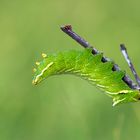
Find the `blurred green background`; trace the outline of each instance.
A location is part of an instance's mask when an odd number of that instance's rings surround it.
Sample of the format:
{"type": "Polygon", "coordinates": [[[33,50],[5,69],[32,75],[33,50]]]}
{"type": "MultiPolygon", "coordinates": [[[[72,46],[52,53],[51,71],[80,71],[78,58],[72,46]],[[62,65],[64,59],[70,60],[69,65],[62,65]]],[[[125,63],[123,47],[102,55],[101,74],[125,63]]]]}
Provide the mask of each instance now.
{"type": "Polygon", "coordinates": [[[99,50],[104,52],[105,56],[112,58],[121,68],[126,70],[128,74],[132,76],[129,69],[120,52],[119,47],[119,43],[125,43],[136,67],[136,69],[140,71],[140,63],[139,59],[140,49],[140,7],[140,1],[136,0],[105,0],[76,0],[19,0],[0,0],[0,140],[133,140],[140,140],[140,103],[124,104],[116,107],[112,107],[112,100],[86,81],[74,76],[68,75],[56,76],[48,78],[45,82],[37,86],[33,86],[31,83],[33,75],[32,71],[35,61],[41,60],[41,52],[49,53],[66,50],[75,49],[83,50],[80,46],[66,35],[60,31],[59,26],[65,24],[72,24],[75,31],[85,38],[99,50]]]}

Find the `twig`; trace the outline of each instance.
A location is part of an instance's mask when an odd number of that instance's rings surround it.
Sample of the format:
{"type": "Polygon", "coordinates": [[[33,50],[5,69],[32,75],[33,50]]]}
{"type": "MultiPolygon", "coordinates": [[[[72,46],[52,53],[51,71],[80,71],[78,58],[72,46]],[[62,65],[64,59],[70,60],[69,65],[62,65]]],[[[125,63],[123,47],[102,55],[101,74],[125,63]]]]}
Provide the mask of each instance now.
{"type": "MultiPolygon", "coordinates": [[[[91,47],[93,48],[92,53],[94,54],[98,54],[99,52],[99,51],[92,47],[90,44],[77,34],[72,30],[72,26],[70,25],[64,25],[66,26],[62,26],[60,27],[63,32],[64,32],[72,38],[82,46],[85,48],[87,48],[91,47]]],[[[135,89],[139,89],[139,86],[136,85],[129,77],[130,76],[125,75],[122,79],[130,88],[135,89]]],[[[113,68],[111,69],[114,71],[119,71],[120,69],[117,64],[114,64],[113,68]]],[[[111,60],[110,59],[106,57],[103,57],[102,60],[102,62],[106,62],[111,60]]]]}
{"type": "Polygon", "coordinates": [[[122,53],[125,59],[128,64],[130,69],[131,69],[131,71],[133,74],[136,80],[136,83],[137,81],[139,88],[140,86],[140,79],[137,73],[131,60],[129,57],[128,52],[127,54],[127,50],[124,44],[121,44],[120,47],[122,53]]]}

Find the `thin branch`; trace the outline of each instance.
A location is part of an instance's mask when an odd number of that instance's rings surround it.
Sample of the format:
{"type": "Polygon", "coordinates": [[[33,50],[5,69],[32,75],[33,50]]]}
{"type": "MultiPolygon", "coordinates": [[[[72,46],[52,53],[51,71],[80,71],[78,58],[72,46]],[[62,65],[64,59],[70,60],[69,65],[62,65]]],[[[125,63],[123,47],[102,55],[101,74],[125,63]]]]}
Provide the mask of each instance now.
{"type": "Polygon", "coordinates": [[[91,45],[86,41],[74,32],[72,30],[72,26],[71,25],[67,25],[65,26],[61,26],[61,29],[67,34],[75,40],[80,44],[86,48],[91,47],[91,45]]]}
{"type": "MultiPolygon", "coordinates": [[[[91,47],[93,48],[92,53],[94,54],[98,54],[99,52],[99,51],[92,47],[90,44],[77,34],[72,30],[72,26],[70,25],[65,25],[60,27],[63,32],[64,32],[72,38],[82,46],[85,48],[87,48],[91,47]]],[[[130,88],[135,89],[139,89],[140,87],[135,84],[129,77],[130,76],[125,75],[122,79],[130,88]]],[[[114,71],[119,71],[120,69],[117,64],[114,64],[113,68],[111,69],[114,71]]],[[[110,59],[106,57],[103,57],[102,60],[102,62],[106,62],[111,60],[110,59]]]]}
{"type": "Polygon", "coordinates": [[[131,71],[133,74],[136,80],[136,83],[137,81],[139,88],[140,86],[140,79],[137,73],[131,60],[129,57],[128,52],[127,54],[127,50],[124,44],[121,44],[120,47],[122,53],[125,59],[128,64],[130,69],[131,69],[131,71]]]}
{"type": "Polygon", "coordinates": [[[93,49],[92,53],[95,54],[97,54],[99,52],[88,43],[90,42],[88,42],[81,37],[72,30],[72,26],[70,25],[64,25],[66,26],[62,26],[60,27],[63,32],[64,32],[77,42],[82,46],[85,48],[91,48],[89,47],[93,48],[93,49]]]}

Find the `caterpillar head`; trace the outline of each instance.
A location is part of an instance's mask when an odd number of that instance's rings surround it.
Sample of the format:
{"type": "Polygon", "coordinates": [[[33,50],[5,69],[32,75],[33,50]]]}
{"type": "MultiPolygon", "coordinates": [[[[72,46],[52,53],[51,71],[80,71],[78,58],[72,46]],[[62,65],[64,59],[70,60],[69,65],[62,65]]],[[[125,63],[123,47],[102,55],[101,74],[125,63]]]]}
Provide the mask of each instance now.
{"type": "Polygon", "coordinates": [[[39,62],[36,62],[37,68],[35,68],[34,67],[33,72],[35,72],[34,77],[32,83],[34,85],[36,85],[42,81],[46,78],[50,76],[51,74],[52,76],[53,68],[52,67],[54,64],[52,57],[47,57],[47,55],[46,54],[42,54],[43,58],[44,58],[43,61],[39,62]]]}

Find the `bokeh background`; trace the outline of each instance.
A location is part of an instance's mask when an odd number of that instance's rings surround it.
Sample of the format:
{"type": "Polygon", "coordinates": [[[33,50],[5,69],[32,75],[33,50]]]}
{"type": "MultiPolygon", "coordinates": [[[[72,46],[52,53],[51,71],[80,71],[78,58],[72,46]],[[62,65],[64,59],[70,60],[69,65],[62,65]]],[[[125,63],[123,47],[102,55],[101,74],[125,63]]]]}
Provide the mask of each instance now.
{"type": "Polygon", "coordinates": [[[124,104],[116,107],[112,107],[112,100],[99,90],[87,82],[77,77],[69,75],[65,75],[50,77],[43,83],[37,86],[33,86],[31,83],[33,76],[32,70],[35,65],[35,61],[41,60],[41,52],[49,53],[74,49],[83,50],[80,46],[66,35],[60,31],[59,26],[65,24],[72,24],[75,31],[85,38],[99,50],[103,52],[107,56],[113,59],[121,68],[126,70],[129,75],[132,76],[129,69],[120,52],[119,47],[119,43],[125,43],[136,68],[140,75],[140,46],[140,1],[136,0],[131,1],[131,0],[76,0],[18,0],[0,0],[0,140],[95,140],[140,140],[140,103],[136,103],[124,104]]]}

